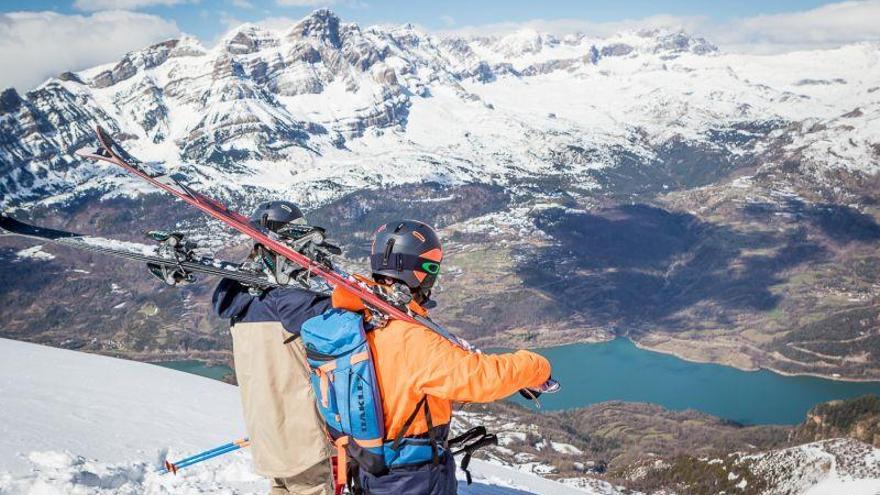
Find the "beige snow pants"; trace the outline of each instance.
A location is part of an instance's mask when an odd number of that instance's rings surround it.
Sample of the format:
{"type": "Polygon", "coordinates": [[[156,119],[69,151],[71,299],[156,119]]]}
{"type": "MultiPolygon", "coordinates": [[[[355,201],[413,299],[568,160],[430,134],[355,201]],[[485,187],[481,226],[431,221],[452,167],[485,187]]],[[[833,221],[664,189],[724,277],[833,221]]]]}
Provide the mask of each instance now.
{"type": "Polygon", "coordinates": [[[328,476],[328,471],[330,467],[329,461],[325,461],[303,472],[296,476],[284,478],[273,478],[270,495],[334,495],[332,482],[328,476]]]}
{"type": "Polygon", "coordinates": [[[278,322],[242,322],[232,326],[234,365],[241,396],[244,417],[251,444],[251,450],[255,472],[267,478],[285,480],[280,484],[289,488],[283,492],[276,492],[274,486],[272,493],[332,494],[332,470],[329,460],[332,453],[325,428],[317,409],[315,397],[310,385],[305,350],[299,338],[285,345],[284,341],[289,335],[278,322]]]}

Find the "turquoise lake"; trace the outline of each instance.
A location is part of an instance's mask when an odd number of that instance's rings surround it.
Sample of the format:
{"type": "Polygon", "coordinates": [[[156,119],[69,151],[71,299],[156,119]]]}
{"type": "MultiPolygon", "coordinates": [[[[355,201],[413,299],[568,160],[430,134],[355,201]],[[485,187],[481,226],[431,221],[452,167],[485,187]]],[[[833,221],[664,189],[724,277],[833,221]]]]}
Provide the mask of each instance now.
{"type": "MultiPolygon", "coordinates": [[[[871,393],[880,395],[880,382],[846,382],[810,377],[789,377],[766,371],[747,372],[726,366],[688,362],[670,355],[640,349],[627,339],[618,339],[606,343],[594,344],[576,344],[537,350],[551,361],[554,376],[564,386],[559,393],[540,397],[544,410],[558,410],[585,406],[600,402],[614,400],[655,403],[674,410],[694,409],[745,424],[794,424],[803,421],[806,412],[817,403],[830,400],[849,398],[871,393]]],[[[517,397],[517,401],[524,404],[531,402],[517,397]]]]}
{"type": "Polygon", "coordinates": [[[183,360],[179,361],[168,361],[151,363],[153,364],[206,377],[222,381],[225,376],[234,372],[230,367],[223,365],[216,365],[210,366],[201,361],[195,360],[183,360]]]}

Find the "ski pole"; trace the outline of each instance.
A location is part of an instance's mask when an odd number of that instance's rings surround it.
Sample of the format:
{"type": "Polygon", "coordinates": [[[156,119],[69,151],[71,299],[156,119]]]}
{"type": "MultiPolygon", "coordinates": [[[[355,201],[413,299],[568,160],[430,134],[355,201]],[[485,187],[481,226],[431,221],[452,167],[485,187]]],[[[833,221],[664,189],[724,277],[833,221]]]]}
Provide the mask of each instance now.
{"type": "Polygon", "coordinates": [[[247,445],[236,445],[226,449],[220,450],[208,455],[203,456],[186,462],[176,464],[173,466],[175,471],[206,460],[237,450],[247,445]]]}
{"type": "Polygon", "coordinates": [[[178,461],[174,463],[169,463],[166,459],[166,465],[169,464],[179,465],[179,464],[193,460],[213,453],[222,450],[235,446],[238,442],[247,441],[247,438],[245,438],[230,442],[222,445],[199,453],[185,458],[178,461]]]}
{"type": "Polygon", "coordinates": [[[162,474],[170,472],[175,473],[180,469],[236,450],[249,446],[249,439],[246,437],[202,452],[185,458],[175,462],[165,461],[165,466],[157,470],[162,474]]]}

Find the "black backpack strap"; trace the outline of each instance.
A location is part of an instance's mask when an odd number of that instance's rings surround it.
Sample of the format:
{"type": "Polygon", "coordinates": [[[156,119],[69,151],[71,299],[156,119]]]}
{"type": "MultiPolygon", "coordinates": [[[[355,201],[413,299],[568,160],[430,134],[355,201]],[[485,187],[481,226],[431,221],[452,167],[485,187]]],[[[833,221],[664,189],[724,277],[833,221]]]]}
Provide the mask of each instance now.
{"type": "Polygon", "coordinates": [[[398,450],[400,443],[409,429],[421,409],[424,408],[424,412],[428,431],[427,433],[429,438],[432,450],[432,458],[434,465],[439,464],[439,449],[431,415],[426,394],[418,403],[414,410],[405,422],[399,431],[392,445],[392,449],[398,450]]]}
{"type": "Polygon", "coordinates": [[[349,462],[347,468],[347,482],[346,487],[348,491],[349,495],[364,495],[365,493],[360,483],[359,472],[359,465],[355,462],[349,462]]]}
{"type": "Polygon", "coordinates": [[[427,405],[427,396],[423,396],[423,397],[418,403],[414,410],[411,414],[407,419],[404,424],[401,428],[396,436],[394,441],[392,445],[392,449],[397,450],[401,441],[409,428],[412,424],[423,405],[427,405]]]}
{"type": "Polygon", "coordinates": [[[489,434],[484,426],[477,426],[448,441],[450,448],[456,445],[467,444],[457,450],[452,450],[452,455],[457,455],[461,453],[465,453],[459,466],[465,473],[468,486],[472,483],[472,476],[468,469],[471,458],[474,452],[481,448],[491,445],[497,445],[498,441],[497,435],[493,434],[489,434]]]}
{"type": "Polygon", "coordinates": [[[426,395],[423,400],[424,400],[424,405],[425,417],[428,430],[428,435],[432,450],[432,458],[434,465],[438,465],[439,461],[438,448],[436,438],[429,406],[426,395]]]}

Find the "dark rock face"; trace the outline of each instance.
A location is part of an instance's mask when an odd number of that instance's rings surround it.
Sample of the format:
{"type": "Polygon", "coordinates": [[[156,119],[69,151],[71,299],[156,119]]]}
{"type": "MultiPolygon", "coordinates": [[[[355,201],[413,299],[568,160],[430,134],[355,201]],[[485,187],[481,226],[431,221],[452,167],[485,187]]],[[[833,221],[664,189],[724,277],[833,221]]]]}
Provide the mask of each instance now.
{"type": "Polygon", "coordinates": [[[17,111],[23,103],[23,101],[17,91],[13,88],[9,88],[0,93],[0,114],[5,114],[17,111]]]}
{"type": "Polygon", "coordinates": [[[798,443],[805,443],[828,439],[844,437],[852,438],[880,448],[880,398],[874,395],[867,395],[853,399],[833,401],[816,405],[807,415],[806,420],[792,431],[789,437],[791,441],[798,443]]]}
{"type": "Polygon", "coordinates": [[[607,57],[624,56],[629,54],[633,52],[634,48],[632,46],[622,43],[617,43],[609,45],[603,46],[600,51],[600,55],[603,57],[607,57]]]}
{"type": "Polygon", "coordinates": [[[58,76],[59,80],[64,81],[70,81],[75,82],[81,84],[85,84],[79,76],[72,72],[64,72],[58,76]]]}
{"type": "Polygon", "coordinates": [[[689,52],[700,55],[717,52],[718,48],[703,38],[698,38],[692,37],[683,32],[668,34],[660,37],[655,47],[655,52],[665,51],[675,53],[689,52]]]}

